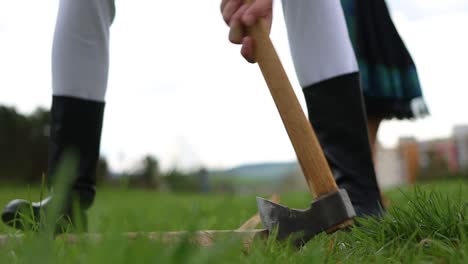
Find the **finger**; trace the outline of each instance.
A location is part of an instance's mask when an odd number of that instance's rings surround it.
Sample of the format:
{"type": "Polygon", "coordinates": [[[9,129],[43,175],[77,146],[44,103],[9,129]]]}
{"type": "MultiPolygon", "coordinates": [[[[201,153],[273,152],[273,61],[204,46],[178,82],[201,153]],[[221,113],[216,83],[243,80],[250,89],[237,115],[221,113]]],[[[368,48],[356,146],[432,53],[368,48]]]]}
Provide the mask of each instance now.
{"type": "Polygon", "coordinates": [[[225,5],[231,0],[222,0],[220,5],[220,9],[221,13],[223,12],[225,5]]]}
{"type": "Polygon", "coordinates": [[[254,42],[252,38],[250,37],[245,37],[242,41],[241,55],[250,63],[256,63],[254,56],[254,42]]]}
{"type": "Polygon", "coordinates": [[[248,6],[246,5],[242,5],[231,18],[231,19],[229,24],[231,29],[229,35],[229,39],[232,43],[237,44],[241,44],[242,40],[242,39],[245,35],[245,32],[242,24],[241,23],[240,19],[244,13],[248,8],[248,6]]]}
{"type": "Polygon", "coordinates": [[[242,4],[230,18],[229,24],[230,24],[234,21],[239,21],[239,24],[241,24],[240,22],[242,17],[247,10],[248,10],[249,6],[245,4],[242,4]]]}
{"type": "Polygon", "coordinates": [[[270,1],[255,1],[245,12],[241,18],[244,25],[249,26],[253,26],[256,22],[258,18],[262,17],[266,18],[271,17],[272,9],[272,2],[270,1]]]}
{"type": "Polygon", "coordinates": [[[230,25],[229,37],[229,41],[235,44],[241,44],[243,38],[245,34],[243,27],[240,22],[239,20],[233,20],[230,25]]]}
{"type": "Polygon", "coordinates": [[[230,23],[231,18],[241,6],[242,5],[242,1],[240,0],[230,0],[230,1],[226,3],[226,4],[222,10],[222,15],[225,22],[229,25],[230,23]]]}

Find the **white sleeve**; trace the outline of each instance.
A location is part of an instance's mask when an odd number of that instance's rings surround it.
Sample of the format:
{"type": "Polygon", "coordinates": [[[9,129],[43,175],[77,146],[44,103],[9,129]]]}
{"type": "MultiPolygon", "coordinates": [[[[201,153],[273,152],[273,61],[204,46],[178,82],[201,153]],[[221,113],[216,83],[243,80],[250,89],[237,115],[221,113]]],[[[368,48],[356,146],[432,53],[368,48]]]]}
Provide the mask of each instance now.
{"type": "Polygon", "coordinates": [[[349,36],[345,19],[340,0],[283,0],[283,7],[292,56],[299,81],[302,87],[306,87],[324,80],[338,76],[359,71],[354,51],[349,36]]]}

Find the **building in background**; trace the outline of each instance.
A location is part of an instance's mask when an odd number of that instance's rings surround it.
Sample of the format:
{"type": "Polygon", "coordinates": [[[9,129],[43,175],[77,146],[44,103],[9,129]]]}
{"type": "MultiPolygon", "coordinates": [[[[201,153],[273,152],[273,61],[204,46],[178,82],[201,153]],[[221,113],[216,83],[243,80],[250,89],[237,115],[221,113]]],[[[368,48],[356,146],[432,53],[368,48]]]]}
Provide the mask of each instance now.
{"type": "Polygon", "coordinates": [[[459,168],[463,170],[468,171],[468,125],[464,125],[466,126],[456,126],[454,129],[454,140],[457,147],[457,152],[458,162],[459,168]]]}
{"type": "Polygon", "coordinates": [[[418,179],[422,180],[431,178],[444,177],[451,175],[464,175],[468,177],[468,126],[458,126],[453,129],[453,134],[450,138],[437,139],[426,141],[418,141],[414,138],[410,137],[401,138],[396,149],[387,149],[379,147],[377,154],[376,167],[376,171],[379,182],[383,188],[409,183],[412,184],[418,179]]]}
{"type": "Polygon", "coordinates": [[[420,177],[435,177],[439,175],[450,173],[457,173],[459,169],[457,150],[457,146],[453,138],[447,138],[421,142],[419,144],[419,150],[421,157],[419,164],[421,170],[420,177]]]}
{"type": "Polygon", "coordinates": [[[404,176],[404,170],[401,159],[400,154],[397,148],[385,148],[379,144],[377,147],[377,159],[375,163],[376,172],[380,188],[387,188],[396,186],[401,185],[407,182],[404,176]]]}
{"type": "Polygon", "coordinates": [[[417,177],[420,173],[421,166],[420,165],[420,155],[421,157],[420,148],[420,144],[415,138],[411,137],[406,137],[404,138],[400,138],[398,147],[399,157],[400,163],[401,161],[402,174],[408,183],[414,183],[417,177]]]}

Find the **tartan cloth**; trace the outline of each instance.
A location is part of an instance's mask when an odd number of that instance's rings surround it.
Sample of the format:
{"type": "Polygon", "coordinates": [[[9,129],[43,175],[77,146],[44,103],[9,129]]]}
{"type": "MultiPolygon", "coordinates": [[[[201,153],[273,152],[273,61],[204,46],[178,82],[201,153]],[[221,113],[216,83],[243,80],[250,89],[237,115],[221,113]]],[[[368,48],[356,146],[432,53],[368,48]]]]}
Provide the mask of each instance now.
{"type": "Polygon", "coordinates": [[[391,19],[385,0],[341,0],[351,39],[356,55],[361,75],[361,81],[365,100],[367,115],[373,117],[407,119],[424,116],[429,113],[424,101],[416,67],[410,55],[396,29],[391,19]]]}

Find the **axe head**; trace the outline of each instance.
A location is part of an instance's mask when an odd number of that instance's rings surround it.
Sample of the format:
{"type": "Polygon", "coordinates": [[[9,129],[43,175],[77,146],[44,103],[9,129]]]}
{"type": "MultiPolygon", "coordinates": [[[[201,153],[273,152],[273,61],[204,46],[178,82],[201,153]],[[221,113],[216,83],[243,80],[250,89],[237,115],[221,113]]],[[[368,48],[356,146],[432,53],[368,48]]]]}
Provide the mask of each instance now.
{"type": "Polygon", "coordinates": [[[356,214],[346,190],[340,190],[337,192],[328,194],[320,197],[313,201],[310,207],[304,210],[294,209],[257,197],[257,202],[259,213],[261,217],[263,225],[267,228],[269,232],[277,232],[277,239],[282,240],[292,236],[293,242],[296,246],[302,246],[313,237],[321,232],[329,230],[346,222],[356,216],[356,214]]]}

